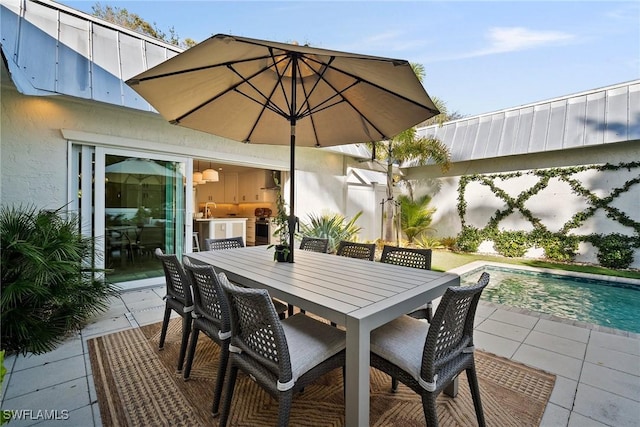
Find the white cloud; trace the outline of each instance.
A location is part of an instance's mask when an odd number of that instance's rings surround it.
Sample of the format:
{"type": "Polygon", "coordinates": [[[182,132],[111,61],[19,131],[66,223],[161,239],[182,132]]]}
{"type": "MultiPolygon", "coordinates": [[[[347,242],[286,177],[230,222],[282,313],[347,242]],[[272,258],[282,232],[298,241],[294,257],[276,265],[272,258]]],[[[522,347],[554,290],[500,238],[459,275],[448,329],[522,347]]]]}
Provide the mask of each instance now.
{"type": "Polygon", "coordinates": [[[519,27],[504,28],[504,27],[490,28],[487,37],[490,42],[489,47],[475,52],[475,55],[482,55],[518,51],[524,50],[546,45],[555,44],[568,41],[575,37],[570,34],[557,31],[537,31],[519,27]]]}
{"type": "Polygon", "coordinates": [[[547,31],[533,30],[522,27],[493,27],[488,30],[484,37],[488,42],[482,47],[472,51],[449,55],[437,58],[430,58],[424,62],[434,62],[448,60],[464,59],[510,52],[515,52],[548,46],[563,44],[575,40],[576,37],[572,34],[558,31],[547,31]]]}

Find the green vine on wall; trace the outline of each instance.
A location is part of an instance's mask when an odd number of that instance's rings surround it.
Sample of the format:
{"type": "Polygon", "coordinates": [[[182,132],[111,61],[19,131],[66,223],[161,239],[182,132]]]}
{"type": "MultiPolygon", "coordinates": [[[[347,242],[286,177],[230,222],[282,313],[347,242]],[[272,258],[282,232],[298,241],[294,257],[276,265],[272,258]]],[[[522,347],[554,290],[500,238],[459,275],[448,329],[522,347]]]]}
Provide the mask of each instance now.
{"type": "Polygon", "coordinates": [[[621,241],[629,247],[640,247],[640,224],[611,204],[620,196],[629,191],[635,185],[640,184],[640,175],[628,180],[620,187],[612,189],[609,195],[601,198],[584,186],[574,175],[578,173],[592,170],[601,172],[625,169],[630,170],[640,168],[640,162],[628,162],[628,163],[593,165],[533,170],[528,172],[516,172],[487,175],[478,174],[462,176],[459,181],[457,209],[462,225],[458,246],[461,250],[477,249],[478,239],[488,239],[493,240],[497,250],[505,256],[520,256],[529,247],[536,245],[545,248],[546,257],[561,260],[569,260],[573,258],[579,241],[589,241],[603,251],[606,236],[596,235],[578,236],[568,234],[572,231],[580,227],[599,210],[603,210],[608,218],[634,230],[635,235],[626,239],[617,238],[616,242],[621,241]],[[583,210],[574,214],[560,229],[557,233],[550,232],[544,225],[525,205],[530,198],[547,188],[552,177],[568,184],[574,194],[581,196],[589,206],[583,210]],[[504,202],[504,207],[497,209],[482,230],[468,225],[465,218],[467,213],[466,190],[468,185],[474,182],[486,186],[500,199],[504,202]],[[527,175],[532,175],[538,178],[536,184],[521,192],[514,198],[496,184],[496,180],[507,180],[521,177],[527,175]],[[498,230],[500,222],[517,210],[533,225],[534,230],[528,234],[522,231],[510,232],[498,230]]]}

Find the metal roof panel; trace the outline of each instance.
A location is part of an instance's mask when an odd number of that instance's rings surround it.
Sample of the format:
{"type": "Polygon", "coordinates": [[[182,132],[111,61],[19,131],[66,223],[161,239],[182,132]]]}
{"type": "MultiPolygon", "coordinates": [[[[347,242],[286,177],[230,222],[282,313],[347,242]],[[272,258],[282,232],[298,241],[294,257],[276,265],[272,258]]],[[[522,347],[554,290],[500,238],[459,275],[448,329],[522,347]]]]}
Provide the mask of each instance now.
{"type": "Polygon", "coordinates": [[[534,153],[640,139],[640,80],[636,80],[541,102],[472,117],[466,118],[428,127],[418,128],[418,135],[435,135],[451,150],[453,162],[530,153],[534,153]],[[473,146],[467,145],[472,138],[475,138],[473,146]],[[491,123],[488,134],[486,129],[489,122],[491,123]]]}
{"type": "Polygon", "coordinates": [[[91,94],[91,64],[89,52],[89,41],[85,34],[87,34],[89,29],[89,24],[87,21],[71,15],[63,14],[60,17],[60,25],[58,51],[57,74],[56,91],[62,93],[77,97],[88,98],[91,94]]]}

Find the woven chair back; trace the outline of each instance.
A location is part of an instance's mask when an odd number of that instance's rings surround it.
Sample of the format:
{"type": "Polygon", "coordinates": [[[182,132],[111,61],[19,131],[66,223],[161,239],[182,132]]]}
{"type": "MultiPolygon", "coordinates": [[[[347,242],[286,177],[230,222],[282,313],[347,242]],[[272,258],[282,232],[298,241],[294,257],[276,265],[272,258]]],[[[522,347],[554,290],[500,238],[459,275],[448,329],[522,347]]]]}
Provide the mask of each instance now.
{"type": "Polygon", "coordinates": [[[325,238],[319,238],[303,236],[301,241],[300,248],[302,250],[312,251],[315,252],[326,253],[328,249],[328,245],[329,241],[325,238]]]}
{"type": "Polygon", "coordinates": [[[386,245],[384,245],[380,261],[384,263],[429,270],[431,269],[432,249],[408,248],[386,245]]]}
{"type": "Polygon", "coordinates": [[[337,251],[337,255],[342,256],[361,259],[367,259],[373,262],[375,254],[375,243],[370,244],[364,243],[360,243],[344,241],[340,241],[337,251]]]}
{"type": "Polygon", "coordinates": [[[267,290],[255,288],[243,288],[230,284],[223,284],[223,288],[228,299],[231,313],[231,330],[232,334],[231,345],[237,348],[273,373],[278,376],[279,380],[285,382],[291,380],[292,376],[289,350],[282,325],[267,290]]]}
{"type": "Polygon", "coordinates": [[[441,300],[430,324],[424,348],[421,372],[422,378],[433,378],[438,371],[457,357],[464,354],[473,353],[473,326],[476,309],[482,292],[489,282],[489,274],[484,272],[475,286],[469,286],[449,287],[446,291],[441,300]]]}
{"type": "Polygon", "coordinates": [[[184,262],[184,268],[190,279],[192,284],[194,305],[196,314],[203,317],[215,324],[221,332],[226,332],[230,331],[230,312],[228,302],[221,285],[220,277],[215,271],[213,267],[208,265],[206,266],[195,265],[191,263],[185,257],[184,262]]]}
{"type": "Polygon", "coordinates": [[[165,275],[167,296],[176,299],[186,307],[193,306],[193,301],[188,277],[185,272],[182,265],[174,254],[164,254],[160,248],[156,248],[155,253],[156,257],[161,261],[165,275]]]}
{"type": "Polygon", "coordinates": [[[241,248],[245,246],[242,236],[237,237],[226,238],[214,239],[205,239],[205,247],[207,251],[215,250],[219,250],[235,248],[241,248]]]}

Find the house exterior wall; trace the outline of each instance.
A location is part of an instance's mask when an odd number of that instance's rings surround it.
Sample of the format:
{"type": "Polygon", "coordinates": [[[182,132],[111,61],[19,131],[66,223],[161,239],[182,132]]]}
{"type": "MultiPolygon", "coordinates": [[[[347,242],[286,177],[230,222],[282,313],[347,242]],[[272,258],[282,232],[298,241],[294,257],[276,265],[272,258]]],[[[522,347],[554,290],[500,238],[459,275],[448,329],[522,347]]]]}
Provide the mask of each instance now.
{"type": "MultiPolygon", "coordinates": [[[[238,164],[284,170],[288,170],[289,158],[289,147],[244,144],[196,131],[168,124],[159,115],[96,102],[73,99],[62,96],[49,97],[27,96],[19,94],[3,74],[0,102],[2,107],[1,123],[0,198],[3,205],[12,205],[32,203],[39,207],[51,209],[58,208],[67,203],[67,173],[68,140],[64,135],[89,135],[94,139],[122,148],[171,153],[202,158],[218,159],[238,164]]],[[[317,174],[313,188],[317,188],[326,178],[333,186],[342,183],[344,174],[342,155],[311,148],[298,148],[296,158],[298,170],[317,174]]],[[[322,202],[342,210],[345,205],[343,187],[323,194],[322,202]]],[[[309,193],[317,197],[317,191],[309,192],[305,190],[304,173],[296,182],[297,194],[302,195],[309,193]]],[[[317,203],[306,203],[309,208],[316,209],[317,203]]],[[[302,208],[299,215],[305,213],[305,204],[299,204],[302,208]]]]}
{"type": "MultiPolygon", "coordinates": [[[[594,147],[454,163],[450,171],[445,174],[437,167],[433,166],[406,169],[408,179],[417,179],[420,183],[416,190],[417,195],[428,193],[434,195],[430,206],[437,208],[432,224],[438,237],[456,236],[461,230],[462,223],[458,213],[458,191],[461,176],[477,174],[489,175],[519,171],[525,172],[537,169],[559,168],[586,165],[628,163],[640,159],[640,140],[594,147]]],[[[583,197],[577,196],[566,183],[556,179],[551,179],[547,188],[530,198],[524,205],[552,232],[558,231],[575,213],[584,210],[587,205],[583,197]]],[[[465,218],[467,225],[483,228],[497,209],[505,209],[505,203],[487,187],[473,182],[466,188],[465,197],[467,208],[465,218]]],[[[619,188],[631,179],[638,179],[639,168],[605,172],[586,171],[576,175],[582,184],[600,198],[605,197],[615,188],[619,188]]],[[[631,237],[634,231],[609,218],[600,210],[580,227],[570,232],[577,235],[620,233],[631,237]]],[[[614,206],[635,221],[640,223],[640,186],[636,184],[613,201],[614,206]]],[[[536,177],[525,175],[518,178],[500,181],[496,184],[513,198],[537,183],[536,177]]],[[[529,231],[534,227],[517,210],[498,224],[501,230],[518,230],[529,231]]],[[[597,262],[596,256],[597,250],[589,244],[580,244],[577,261],[597,262]]],[[[640,268],[640,250],[636,249],[632,267],[640,268]]],[[[492,251],[491,244],[483,244],[481,250],[492,251]]]]}

